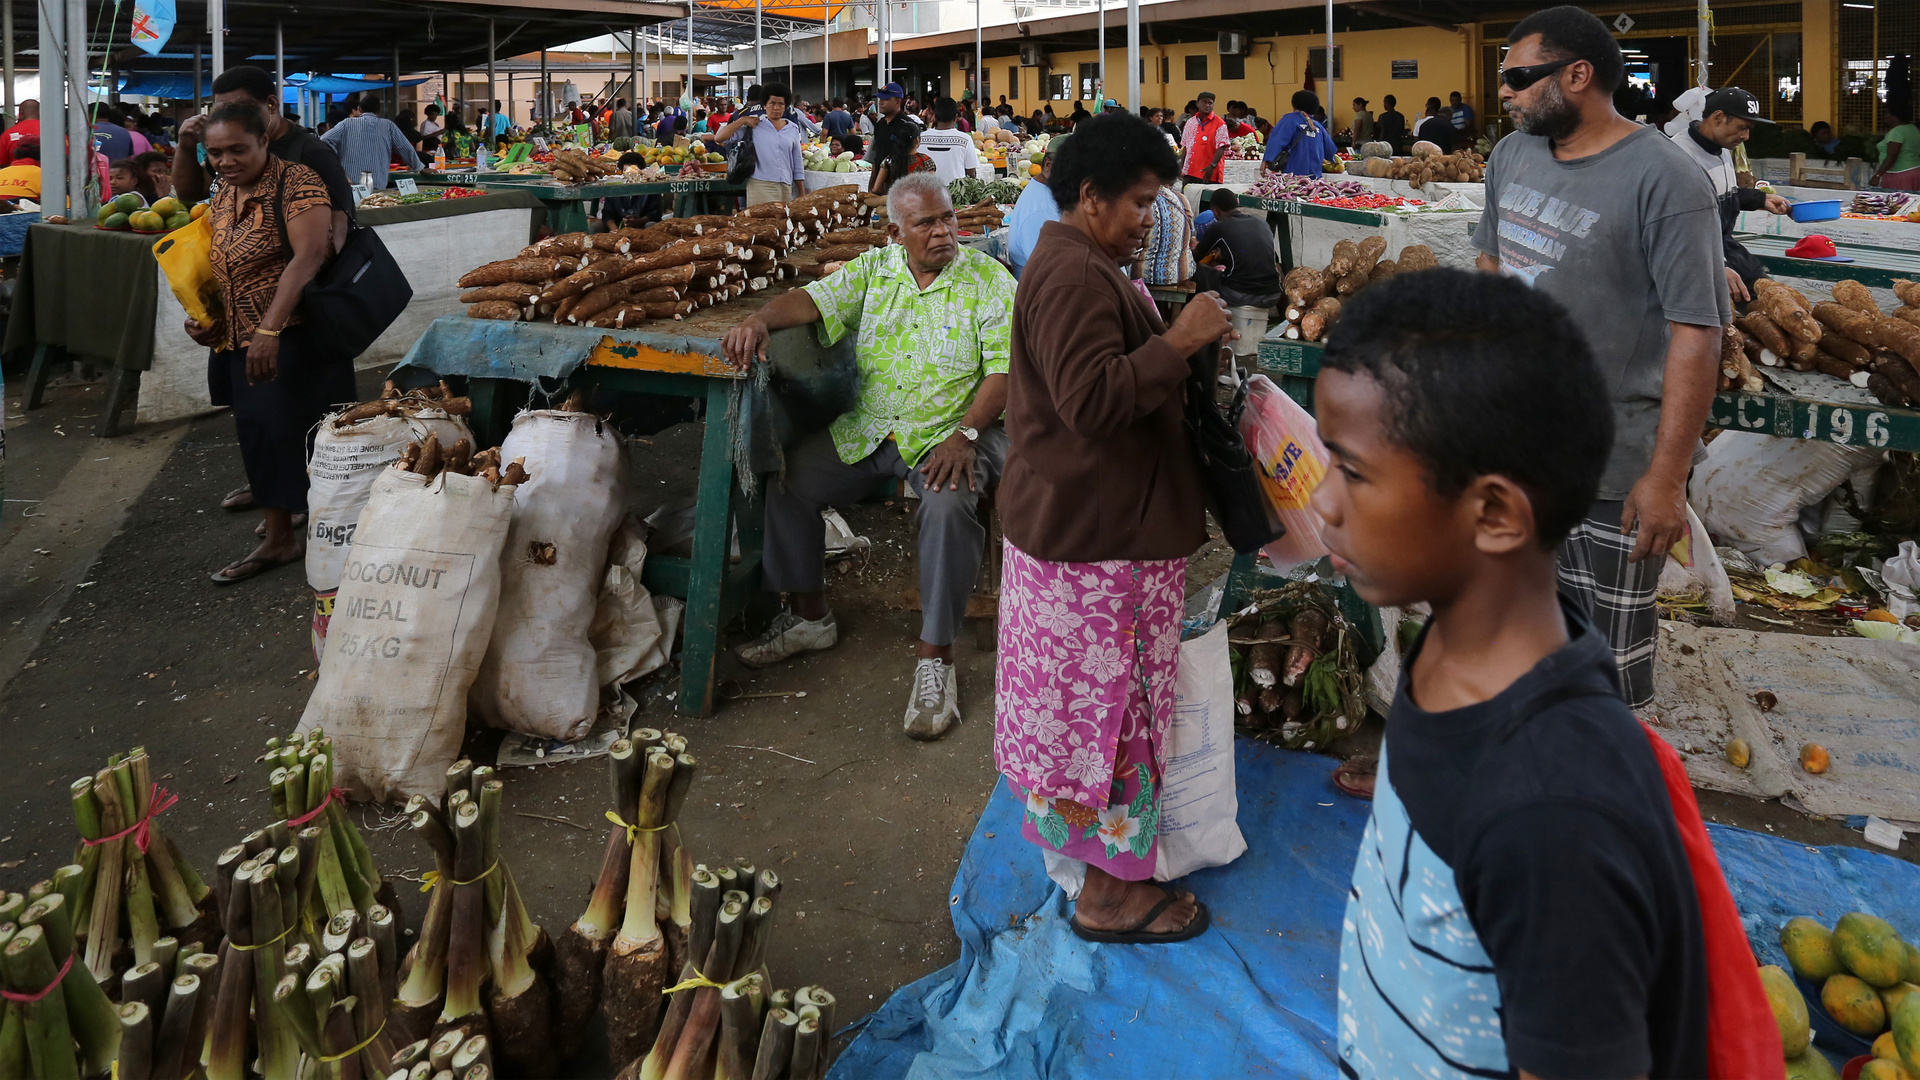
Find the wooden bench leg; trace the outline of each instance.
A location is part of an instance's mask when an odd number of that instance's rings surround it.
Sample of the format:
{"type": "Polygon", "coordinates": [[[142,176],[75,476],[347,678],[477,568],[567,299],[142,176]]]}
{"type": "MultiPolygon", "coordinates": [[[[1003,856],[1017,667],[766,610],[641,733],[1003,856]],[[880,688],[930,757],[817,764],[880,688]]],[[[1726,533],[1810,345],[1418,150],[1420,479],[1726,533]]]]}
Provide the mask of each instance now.
{"type": "Polygon", "coordinates": [[[24,408],[30,411],[41,407],[47,382],[51,375],[52,366],[64,359],[64,350],[60,347],[41,343],[36,344],[28,379],[24,408]]]}
{"type": "Polygon", "coordinates": [[[121,422],[122,414],[135,407],[142,373],[137,370],[116,368],[109,377],[108,395],[96,433],[98,437],[110,437],[120,434],[123,429],[121,422]]]}
{"type": "Polygon", "coordinates": [[[683,619],[683,647],[680,692],[675,706],[681,715],[710,715],[714,709],[715,673],[720,636],[722,595],[728,568],[732,517],[733,467],[729,456],[733,437],[728,422],[729,383],[710,379],[696,501],[695,526],[686,607],[683,619]]]}

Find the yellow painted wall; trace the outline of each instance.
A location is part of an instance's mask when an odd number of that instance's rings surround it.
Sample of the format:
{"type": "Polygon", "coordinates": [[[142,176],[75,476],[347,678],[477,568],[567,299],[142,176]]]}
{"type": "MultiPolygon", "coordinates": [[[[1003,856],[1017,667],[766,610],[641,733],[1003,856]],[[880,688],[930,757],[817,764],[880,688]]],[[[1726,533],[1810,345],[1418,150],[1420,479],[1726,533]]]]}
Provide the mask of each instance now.
{"type": "MultiPolygon", "coordinates": [[[[1326,103],[1324,80],[1317,85],[1337,129],[1351,123],[1351,99],[1356,96],[1367,98],[1376,114],[1382,109],[1381,98],[1390,93],[1398,97],[1398,108],[1412,124],[1429,95],[1447,102],[1450,91],[1459,90],[1485,118],[1469,77],[1471,57],[1465,34],[1425,27],[1340,34],[1337,39],[1343,53],[1343,79],[1335,84],[1335,102],[1326,103]],[[1391,60],[1418,60],[1418,79],[1392,80],[1391,60]]],[[[1222,106],[1229,99],[1247,100],[1257,114],[1274,119],[1288,111],[1291,93],[1303,87],[1308,48],[1323,45],[1324,36],[1256,38],[1246,59],[1244,80],[1221,79],[1217,47],[1212,41],[1162,46],[1147,45],[1143,37],[1141,52],[1148,72],[1142,86],[1144,106],[1181,109],[1202,90],[1213,90],[1222,106]],[[1189,82],[1185,77],[1185,57],[1204,54],[1208,59],[1208,79],[1189,82]],[[1160,56],[1169,57],[1169,83],[1159,83],[1160,56]]],[[[1009,104],[1026,114],[1048,102],[1039,96],[1041,68],[1021,68],[1018,97],[1008,94],[1009,104]]],[[[1127,105],[1126,50],[1121,46],[1108,51],[1108,95],[1127,105]]],[[[1047,71],[1073,76],[1077,88],[1078,64],[1096,62],[1097,50],[1049,53],[1047,71]]],[[[1006,69],[1017,57],[1000,57],[987,59],[991,100],[1006,92],[1006,69]]],[[[966,86],[966,76],[955,60],[950,69],[950,86],[966,86]]],[[[1063,116],[1072,110],[1072,98],[1052,103],[1056,113],[1063,116]]]]}
{"type": "Polygon", "coordinates": [[[1837,89],[1835,0],[1802,0],[1802,114],[1804,127],[1821,119],[1835,124],[1835,96],[1837,89]]]}

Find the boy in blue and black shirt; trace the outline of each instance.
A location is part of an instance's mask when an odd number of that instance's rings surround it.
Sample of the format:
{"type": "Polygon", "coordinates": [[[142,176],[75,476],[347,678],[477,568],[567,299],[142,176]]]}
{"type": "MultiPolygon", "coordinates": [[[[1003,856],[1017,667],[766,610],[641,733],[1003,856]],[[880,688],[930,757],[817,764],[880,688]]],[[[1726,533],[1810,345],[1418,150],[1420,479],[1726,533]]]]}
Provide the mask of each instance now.
{"type": "Polygon", "coordinates": [[[1655,748],[1621,697],[1612,650],[1581,610],[1558,594],[1556,549],[1591,503],[1612,443],[1612,416],[1586,341],[1559,304],[1516,279],[1440,269],[1397,278],[1355,296],[1330,337],[1316,393],[1316,413],[1333,465],[1312,499],[1335,565],[1370,604],[1431,604],[1432,618],[1406,657],[1380,755],[1373,810],[1358,853],[1342,934],[1337,1031],[1342,1075],[1361,1077],[1700,1077],[1708,1074],[1708,977],[1700,902],[1655,748]]]}

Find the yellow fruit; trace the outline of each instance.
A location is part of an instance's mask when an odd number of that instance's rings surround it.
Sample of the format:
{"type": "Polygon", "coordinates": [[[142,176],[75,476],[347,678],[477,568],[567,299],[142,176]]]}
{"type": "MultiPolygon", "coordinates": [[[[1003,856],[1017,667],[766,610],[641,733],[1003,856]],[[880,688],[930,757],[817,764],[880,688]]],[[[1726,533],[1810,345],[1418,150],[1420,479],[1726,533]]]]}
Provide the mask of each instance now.
{"type": "Polygon", "coordinates": [[[1830,931],[1811,918],[1800,916],[1789,920],[1780,930],[1779,941],[1793,971],[1801,977],[1818,984],[1845,970],[1833,950],[1830,931]]]}
{"type": "Polygon", "coordinates": [[[209,204],[205,202],[195,204],[191,209],[190,213],[192,220],[200,220],[208,211],[209,204]]]}
{"type": "Polygon", "coordinates": [[[1762,986],[1779,1029],[1784,1053],[1789,1057],[1797,1056],[1808,1048],[1811,1038],[1808,1009],[1804,998],[1786,971],[1776,965],[1760,966],[1758,973],[1762,986]]]}
{"type": "Polygon", "coordinates": [[[1876,991],[1864,981],[1851,975],[1841,974],[1829,978],[1821,990],[1821,1004],[1826,1013],[1842,1028],[1862,1038],[1871,1039],[1887,1028],[1887,1018],[1884,1005],[1876,991]]]}
{"type": "Polygon", "coordinates": [[[1910,983],[1903,982],[1891,987],[1880,989],[1879,993],[1889,1020],[1895,1015],[1899,1005],[1910,996],[1920,992],[1920,987],[1910,983]]]}
{"type": "Polygon", "coordinates": [[[1802,747],[1799,759],[1803,770],[1811,774],[1821,774],[1828,770],[1830,763],[1830,757],[1828,751],[1823,747],[1814,743],[1808,743],[1802,747]]]}
{"type": "Polygon", "coordinates": [[[1909,995],[1891,1019],[1891,1031],[1897,1058],[1910,1074],[1920,1074],[1920,996],[1909,995]]]}
{"type": "Polygon", "coordinates": [[[1881,1058],[1876,1058],[1865,1064],[1857,1075],[1858,1080],[1912,1080],[1910,1075],[1897,1061],[1881,1058]]]}
{"type": "Polygon", "coordinates": [[[1786,1058],[1785,1063],[1786,1080],[1839,1080],[1839,1074],[1821,1052],[1810,1047],[1806,1052],[1796,1057],[1786,1058]]]}
{"type": "Polygon", "coordinates": [[[1893,1033],[1890,1031],[1883,1033],[1874,1040],[1871,1051],[1874,1057],[1898,1061],[1898,1054],[1895,1045],[1893,1033]]]}
{"type": "Polygon", "coordinates": [[[1745,769],[1748,765],[1750,760],[1750,749],[1745,740],[1736,738],[1729,741],[1725,747],[1725,755],[1727,760],[1737,768],[1745,769]]]}
{"type": "Polygon", "coordinates": [[[153,210],[164,217],[169,217],[176,213],[183,212],[187,209],[179,200],[171,196],[167,196],[156,201],[152,206],[153,210]]]}
{"type": "Polygon", "coordinates": [[[1033,177],[1038,177],[1042,170],[1042,166],[1038,164],[1031,164],[1029,167],[1029,175],[1033,177]]]}
{"type": "Polygon", "coordinates": [[[1907,959],[1903,943],[1892,926],[1883,919],[1860,912],[1848,912],[1837,921],[1832,938],[1835,953],[1847,970],[1877,988],[1891,987],[1902,981],[1902,975],[1907,959]]]}

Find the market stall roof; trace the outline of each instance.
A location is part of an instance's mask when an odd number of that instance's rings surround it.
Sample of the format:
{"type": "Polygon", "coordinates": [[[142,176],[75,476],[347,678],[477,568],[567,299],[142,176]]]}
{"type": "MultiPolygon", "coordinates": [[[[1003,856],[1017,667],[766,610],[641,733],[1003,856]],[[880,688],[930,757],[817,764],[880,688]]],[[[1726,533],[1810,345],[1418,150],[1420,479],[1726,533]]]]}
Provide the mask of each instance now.
{"type": "MultiPolygon", "coordinates": [[[[639,0],[225,0],[225,55],[229,64],[252,63],[272,68],[276,51],[276,29],[284,43],[287,71],[386,71],[392,67],[397,48],[401,70],[413,73],[483,69],[487,59],[489,18],[494,22],[494,49],[500,57],[572,43],[588,36],[686,18],[687,4],[639,0]]],[[[173,71],[191,73],[194,44],[207,44],[207,0],[177,0],[177,24],[164,52],[154,58],[126,44],[126,26],[120,25],[113,34],[115,64],[146,73],[173,71]]],[[[17,33],[27,34],[36,25],[32,11],[17,12],[17,33]]]]}

